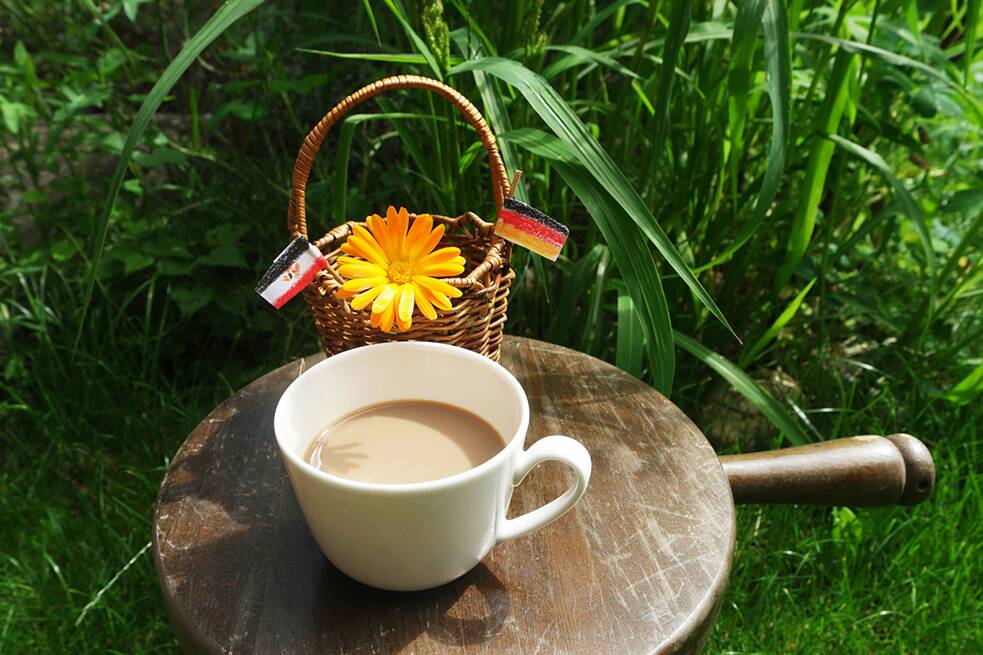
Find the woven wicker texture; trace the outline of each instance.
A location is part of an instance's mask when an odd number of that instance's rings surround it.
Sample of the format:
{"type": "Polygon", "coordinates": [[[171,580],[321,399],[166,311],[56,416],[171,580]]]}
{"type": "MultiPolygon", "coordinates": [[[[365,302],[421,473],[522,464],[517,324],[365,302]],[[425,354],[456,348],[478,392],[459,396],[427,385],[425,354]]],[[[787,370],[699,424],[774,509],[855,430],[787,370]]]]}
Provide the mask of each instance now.
{"type": "MultiPolygon", "coordinates": [[[[506,316],[509,288],[514,275],[509,266],[511,245],[492,234],[492,224],[468,212],[455,218],[431,214],[435,223],[447,224],[447,233],[440,244],[460,247],[466,262],[463,277],[443,279],[463,292],[450,310],[440,311],[436,320],[428,320],[416,311],[412,328],[402,333],[385,333],[371,326],[369,312],[352,310],[347,300],[338,300],[335,295],[344,280],[337,272],[339,248],[358,223],[348,222],[312,241],[326,257],[328,265],[304,291],[304,297],[311,311],[326,354],[330,355],[363,345],[395,340],[420,340],[446,343],[469,349],[498,360],[506,316]]],[[[387,90],[413,88],[429,90],[446,98],[460,110],[475,130],[488,154],[492,188],[497,210],[510,194],[510,185],[493,133],[474,105],[455,90],[438,81],[414,75],[402,75],[382,79],[349,95],[324,116],[306,137],[297,157],[292,178],[291,196],[288,212],[288,227],[293,237],[302,236],[309,239],[305,203],[306,186],[314,159],[329,129],[354,107],[387,90]]]]}

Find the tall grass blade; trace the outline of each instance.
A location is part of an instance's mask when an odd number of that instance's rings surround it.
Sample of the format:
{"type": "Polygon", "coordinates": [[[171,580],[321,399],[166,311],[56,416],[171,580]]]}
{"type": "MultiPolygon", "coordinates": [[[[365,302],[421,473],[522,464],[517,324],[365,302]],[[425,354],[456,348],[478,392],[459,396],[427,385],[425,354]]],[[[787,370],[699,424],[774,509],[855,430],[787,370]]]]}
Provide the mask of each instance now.
{"type": "Polygon", "coordinates": [[[793,38],[798,39],[815,40],[830,44],[839,46],[849,51],[877,57],[890,64],[912,68],[933,79],[941,82],[959,94],[962,98],[973,111],[978,122],[983,122],[983,108],[978,100],[963,87],[943,72],[936,68],[921,61],[861,42],[820,34],[796,32],[791,34],[793,38]]]}
{"type": "Polygon", "coordinates": [[[416,50],[423,56],[432,74],[439,80],[443,80],[443,75],[440,67],[436,59],[424,40],[418,35],[411,25],[407,16],[404,8],[399,0],[383,0],[400,24],[416,50]]]}
{"type": "Polygon", "coordinates": [[[768,0],[763,16],[765,58],[768,92],[772,110],[772,130],[765,172],[752,214],[728,247],[708,265],[704,269],[728,259],[752,237],[764,220],[776,195],[784,172],[789,138],[791,80],[790,45],[785,5],[782,0],[768,0]]]}
{"type": "Polygon", "coordinates": [[[639,319],[633,300],[627,292],[621,291],[618,296],[617,315],[616,365],[623,370],[641,379],[645,344],[644,339],[644,331],[639,319]]]}
{"type": "Polygon", "coordinates": [[[647,349],[651,378],[654,386],[666,395],[670,394],[675,368],[675,356],[668,305],[655,261],[650,248],[623,214],[624,210],[596,180],[579,165],[571,162],[572,156],[562,142],[554,136],[532,128],[526,128],[520,133],[514,132],[509,135],[511,141],[537,155],[551,160],[555,169],[584,204],[605,240],[637,310],[647,349]]]}
{"type": "Polygon", "coordinates": [[[785,325],[794,317],[808,293],[817,281],[814,277],[794,298],[767,330],[747,350],[738,361],[738,366],[744,370],[771,342],[785,325]]]}
{"type": "Polygon", "coordinates": [[[920,238],[924,254],[931,278],[931,285],[933,297],[936,291],[937,269],[937,263],[929,232],[925,215],[920,205],[913,197],[905,185],[899,180],[885,160],[880,155],[849,140],[834,134],[830,134],[825,137],[831,140],[850,154],[864,161],[877,169],[893,189],[904,212],[912,222],[920,238]]]}
{"type": "Polygon", "coordinates": [[[595,12],[590,18],[569,41],[572,44],[578,44],[582,42],[600,26],[605,21],[624,7],[632,5],[644,5],[649,4],[643,0],[618,0],[595,12]]]}
{"type": "MultiPolygon", "coordinates": [[[[776,292],[785,286],[804,257],[814,229],[817,212],[824,190],[827,175],[835,145],[830,141],[817,135],[813,138],[805,175],[802,181],[797,195],[798,201],[791,231],[786,247],[785,259],[777,274],[773,287],[776,292]]],[[[848,96],[851,82],[856,73],[858,56],[843,49],[835,57],[832,72],[826,86],[826,95],[818,115],[822,123],[819,127],[821,133],[833,134],[837,132],[848,96]]]]}
{"type": "Polygon", "coordinates": [[[652,128],[651,153],[651,163],[650,170],[653,175],[657,172],[668,131],[669,111],[669,104],[674,76],[675,62],[689,29],[692,0],[675,0],[670,4],[671,8],[662,56],[662,61],[655,103],[656,112],[652,128]]]}
{"type": "Polygon", "coordinates": [[[567,56],[561,58],[550,65],[542,72],[542,76],[547,79],[551,79],[573,67],[580,65],[591,64],[605,67],[615,71],[626,77],[633,79],[641,79],[638,75],[611,57],[580,46],[564,45],[547,46],[548,51],[564,52],[567,56]]]}
{"type": "Polygon", "coordinates": [[[606,250],[604,244],[597,244],[572,265],[554,305],[551,307],[552,325],[547,335],[548,341],[565,345],[574,345],[575,341],[572,337],[583,332],[583,326],[577,324],[575,314],[578,302],[586,298],[592,280],[596,274],[598,263],[606,250]]]}
{"type": "Polygon", "coordinates": [[[965,50],[963,54],[964,76],[964,86],[968,87],[970,83],[971,68],[974,60],[976,43],[976,35],[980,11],[980,0],[968,0],[966,4],[966,25],[965,50]]]}
{"type": "Polygon", "coordinates": [[[429,64],[428,60],[423,54],[404,53],[357,53],[341,52],[307,48],[296,48],[298,52],[342,59],[350,59],[364,61],[374,61],[390,63],[409,64],[414,64],[418,65],[429,64]]]}
{"type": "Polygon", "coordinates": [[[131,157],[151,119],[171,89],[200,54],[235,22],[262,4],[264,0],[227,0],[190,40],[166,68],[145,98],[128,132],[118,159],[96,227],[96,238],[85,281],[80,317],[73,350],[73,359],[80,341],[104,250],[111,212],[123,181],[131,157]]]}
{"type": "Polygon", "coordinates": [[[744,127],[751,84],[751,62],[758,31],[766,5],[766,0],[750,0],[739,4],[735,21],[731,46],[732,52],[730,70],[728,78],[728,112],[730,144],[730,158],[734,173],[732,177],[735,183],[737,179],[736,170],[742,148],[744,127]]]}
{"type": "Polygon", "coordinates": [[[381,39],[375,15],[371,5],[371,0],[362,0],[363,7],[367,15],[375,37],[377,44],[381,45],[381,39]]]}
{"type": "Polygon", "coordinates": [[[691,338],[674,330],[675,343],[680,347],[714,370],[769,419],[790,442],[796,445],[802,445],[810,442],[802,428],[792,415],[773,397],[735,364],[691,338]]]}
{"type": "Polygon", "coordinates": [[[672,339],[671,322],[668,305],[655,261],[648,246],[633,233],[620,227],[625,221],[624,210],[606,191],[603,187],[580,166],[554,161],[554,167],[583,203],[594,220],[612,253],[616,264],[641,314],[641,324],[645,333],[652,385],[664,395],[670,395],[675,371],[675,357],[672,339]]]}
{"type": "Polygon", "coordinates": [[[623,209],[618,214],[617,229],[627,232],[627,222],[619,217],[628,217],[638,226],[704,306],[733,334],[733,330],[714,300],[698,281],[666,234],[658,224],[646,204],[633,188],[628,180],[590,133],[574,112],[545,80],[517,62],[501,58],[484,58],[460,64],[451,70],[451,74],[480,69],[502,79],[519,90],[533,108],[598,182],[623,209]]]}

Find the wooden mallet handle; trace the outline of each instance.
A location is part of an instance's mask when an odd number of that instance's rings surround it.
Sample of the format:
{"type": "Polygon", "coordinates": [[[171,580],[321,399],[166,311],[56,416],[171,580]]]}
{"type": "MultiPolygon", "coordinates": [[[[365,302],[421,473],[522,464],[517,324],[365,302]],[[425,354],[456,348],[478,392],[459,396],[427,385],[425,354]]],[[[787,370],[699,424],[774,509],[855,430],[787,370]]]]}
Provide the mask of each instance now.
{"type": "Polygon", "coordinates": [[[932,493],[935,481],[935,469],[931,454],[921,441],[907,433],[887,436],[858,436],[779,450],[726,456],[720,458],[730,483],[735,503],[779,503],[848,506],[913,505],[923,501],[932,493]]]}

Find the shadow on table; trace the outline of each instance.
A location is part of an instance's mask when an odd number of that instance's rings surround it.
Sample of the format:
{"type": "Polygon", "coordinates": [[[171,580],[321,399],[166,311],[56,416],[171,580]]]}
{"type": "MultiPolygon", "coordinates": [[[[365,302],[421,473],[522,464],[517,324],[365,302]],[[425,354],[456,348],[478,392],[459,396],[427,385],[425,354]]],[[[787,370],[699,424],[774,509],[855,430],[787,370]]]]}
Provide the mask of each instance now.
{"type": "Polygon", "coordinates": [[[483,563],[458,580],[436,589],[411,593],[382,592],[357,583],[334,568],[320,552],[307,527],[285,473],[272,431],[272,415],[277,399],[294,375],[288,372],[249,386],[206,418],[175,459],[159,496],[155,528],[155,550],[164,596],[179,636],[191,651],[286,652],[396,652],[423,639],[458,646],[478,644],[493,637],[500,630],[511,608],[504,583],[483,563]]]}

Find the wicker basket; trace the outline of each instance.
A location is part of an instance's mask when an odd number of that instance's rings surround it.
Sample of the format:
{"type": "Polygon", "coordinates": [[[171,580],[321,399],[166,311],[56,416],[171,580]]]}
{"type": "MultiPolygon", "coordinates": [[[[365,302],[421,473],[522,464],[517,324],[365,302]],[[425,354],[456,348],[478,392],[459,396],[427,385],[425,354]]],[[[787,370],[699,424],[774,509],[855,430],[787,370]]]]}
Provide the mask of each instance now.
{"type": "Polygon", "coordinates": [[[499,356],[507,308],[509,288],[514,275],[509,266],[511,244],[492,234],[492,225],[470,212],[454,218],[431,213],[435,223],[447,224],[447,233],[440,244],[458,246],[466,260],[464,276],[444,280],[463,292],[448,311],[439,311],[436,320],[429,320],[417,314],[410,329],[401,333],[385,333],[371,326],[368,311],[353,311],[348,302],[335,297],[343,281],[336,266],[340,246],[358,223],[348,222],[332,230],[318,240],[309,239],[305,205],[305,190],[313,160],[330,128],[354,107],[385,91],[408,88],[426,89],[445,97],[461,111],[476,131],[488,154],[492,188],[497,210],[510,194],[510,184],[494,136],[478,110],[457,91],[438,81],[413,75],[383,78],[349,95],[324,116],[306,137],[297,157],[292,178],[291,197],[288,210],[288,227],[293,237],[304,236],[322,251],[328,263],[304,291],[304,297],[312,313],[324,350],[329,356],[361,345],[396,340],[420,340],[446,343],[469,349],[496,360],[499,356]]]}

